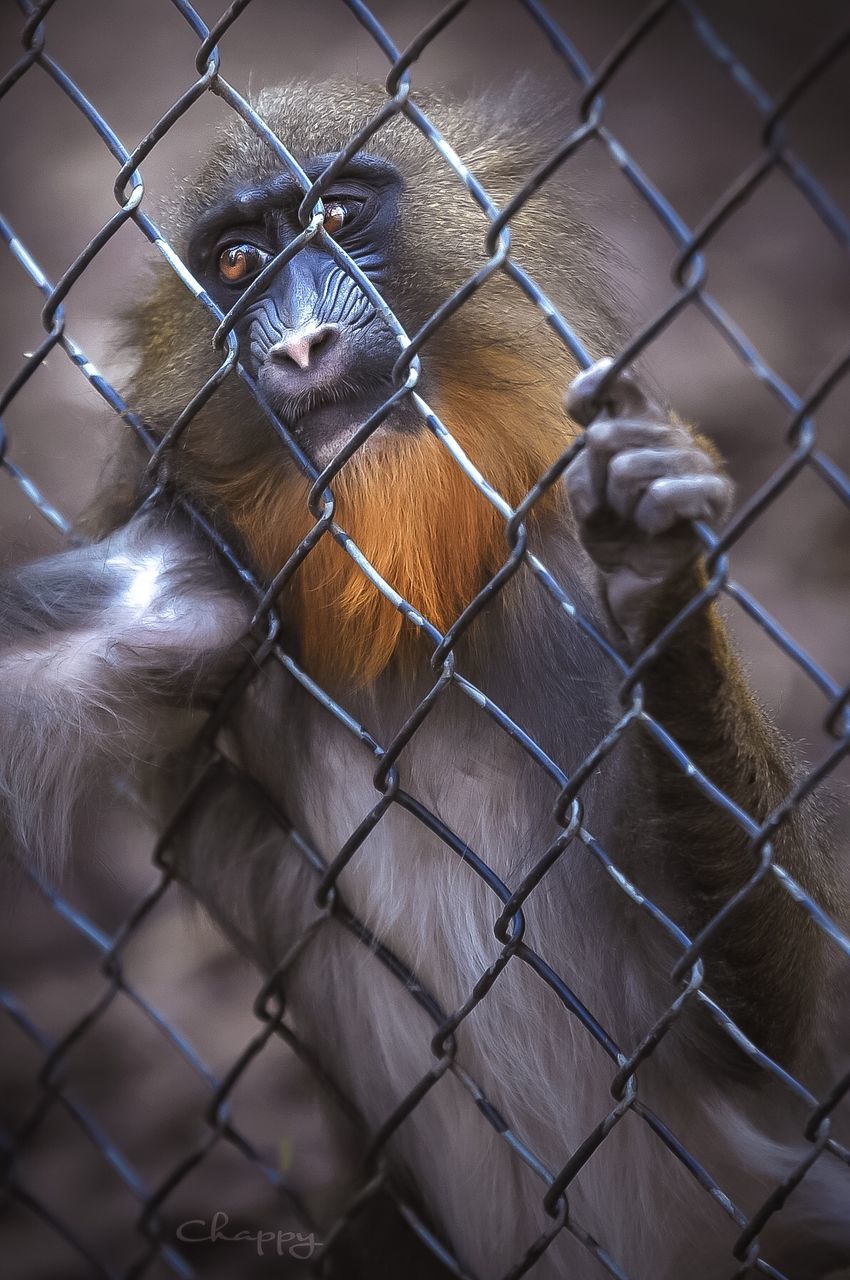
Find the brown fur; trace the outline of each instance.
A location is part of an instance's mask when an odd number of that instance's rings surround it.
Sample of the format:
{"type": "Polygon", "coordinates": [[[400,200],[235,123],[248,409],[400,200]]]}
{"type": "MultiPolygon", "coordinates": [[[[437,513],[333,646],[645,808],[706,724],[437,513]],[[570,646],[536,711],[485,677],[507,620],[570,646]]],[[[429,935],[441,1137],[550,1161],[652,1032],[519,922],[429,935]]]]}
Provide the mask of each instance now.
{"type": "MultiPolygon", "coordinates": [[[[497,274],[424,346],[422,392],[478,468],[512,506],[518,502],[544,469],[567,447],[573,430],[562,409],[562,395],[576,368],[560,343],[513,283],[497,274]]],[[[386,581],[443,632],[507,556],[503,519],[469,481],[423,424],[419,433],[377,437],[351,459],[333,483],[337,520],[386,581]]],[[[273,576],[314,522],[305,502],[309,487],[244,388],[231,376],[193,421],[169,457],[170,472],[193,497],[238,531],[262,575],[273,576]]],[[[470,203],[459,218],[457,201],[468,201],[457,179],[414,127],[397,118],[366,149],[392,159],[405,174],[387,296],[409,331],[485,260],[486,219],[470,203]]],[[[366,684],[414,639],[414,630],[363,576],[346,553],[326,534],[299,568],[284,605],[309,670],[320,680],[366,684]]],[[[556,183],[517,214],[510,227],[515,256],[544,284],[556,303],[582,324],[584,337],[617,330],[607,302],[609,287],[591,225],[573,212],[563,187],[556,183]]],[[[186,340],[206,323],[195,301],[169,273],[131,318],[134,342],[145,352],[130,395],[156,430],[165,431],[219,361],[206,339],[186,340]]],[[[483,179],[494,198],[504,202],[565,126],[549,104],[535,104],[527,88],[480,111],[419,95],[432,116],[483,179]],[[524,117],[534,117],[534,133],[522,129],[524,117]]],[[[258,106],[299,159],[342,145],[383,97],[374,87],[331,84],[322,87],[293,85],[263,96],[258,106]],[[317,91],[329,109],[316,116],[317,91]]],[[[223,133],[197,182],[183,193],[173,215],[174,235],[185,238],[199,209],[235,180],[279,168],[266,147],[239,124],[223,133]]]]}
{"type": "MultiPolygon", "coordinates": [[[[358,451],[333,482],[336,520],[385,580],[425,618],[444,632],[508,555],[504,518],[474,486],[437,438],[423,427],[419,432],[380,436],[358,451]]],[[[529,368],[510,353],[495,350],[473,375],[459,367],[445,378],[437,409],[467,454],[511,505],[516,505],[543,471],[569,443],[571,429],[558,404],[560,398],[544,377],[531,381],[529,368]],[[494,370],[491,388],[480,385],[490,366],[494,370]],[[503,446],[494,451],[491,438],[498,429],[503,446]]],[[[415,630],[371,583],[341,546],[326,532],[297,570],[284,603],[285,614],[298,632],[302,656],[310,673],[322,682],[367,684],[415,641],[415,630]]],[[[250,474],[224,485],[214,496],[223,504],[265,575],[272,578],[314,523],[307,506],[309,483],[301,474],[250,474]]],[[[548,494],[540,509],[552,506],[553,496],[548,494]]]]}

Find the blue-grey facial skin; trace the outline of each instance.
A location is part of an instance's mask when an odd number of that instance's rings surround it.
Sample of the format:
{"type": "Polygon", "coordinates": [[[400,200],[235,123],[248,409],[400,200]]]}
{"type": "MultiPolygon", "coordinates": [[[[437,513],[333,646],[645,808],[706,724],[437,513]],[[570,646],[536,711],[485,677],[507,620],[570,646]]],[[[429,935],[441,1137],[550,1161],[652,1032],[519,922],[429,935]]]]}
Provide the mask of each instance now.
{"type": "MultiPolygon", "coordinates": [[[[309,243],[278,270],[236,323],[241,358],[256,378],[269,404],[296,432],[315,461],[321,462],[393,392],[392,370],[399,353],[398,341],[360,287],[322,245],[309,243]]],[[[304,194],[289,175],[281,173],[254,185],[234,188],[199,218],[189,247],[190,263],[223,310],[229,311],[260,272],[302,230],[297,211],[304,194]],[[248,269],[237,279],[228,280],[219,266],[228,253],[244,253],[248,269]]],[[[379,290],[391,287],[389,268],[402,179],[388,163],[366,156],[354,161],[323,196],[327,217],[342,222],[333,232],[335,238],[379,290]]],[[[394,411],[390,427],[397,430],[415,429],[416,417],[410,410],[394,411]]],[[[324,155],[307,166],[309,176],[317,176],[333,158],[324,155]]]]}

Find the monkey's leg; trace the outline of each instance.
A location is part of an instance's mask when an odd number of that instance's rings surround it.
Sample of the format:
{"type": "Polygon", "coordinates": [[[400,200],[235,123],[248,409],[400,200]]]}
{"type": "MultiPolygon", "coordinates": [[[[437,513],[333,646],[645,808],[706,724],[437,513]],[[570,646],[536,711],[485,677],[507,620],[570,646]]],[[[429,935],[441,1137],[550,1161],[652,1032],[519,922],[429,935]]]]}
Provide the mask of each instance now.
{"type": "Polygon", "coordinates": [[[0,841],[42,864],[62,858],[75,807],[102,785],[110,771],[126,773],[151,764],[190,739],[194,727],[191,712],[244,654],[240,640],[249,627],[250,610],[210,548],[198,541],[179,520],[151,515],[137,518],[106,540],[13,570],[0,577],[0,841]]]}
{"type": "MultiPolygon", "coordinates": [[[[602,594],[630,656],[635,656],[706,582],[692,520],[720,520],[731,503],[732,485],[709,448],[682,425],[672,424],[625,375],[607,390],[600,411],[590,409],[593,395],[610,364],[604,360],[575,380],[567,397],[567,409],[578,421],[588,421],[586,447],[567,471],[567,483],[583,544],[599,568],[602,594]]],[[[646,671],[643,680],[647,709],[676,739],[702,770],[756,820],[763,821],[791,790],[794,774],[785,745],[750,693],[714,606],[694,615],[646,671]]],[[[771,874],[733,911],[706,948],[707,976],[726,1008],[761,1048],[789,1063],[821,1013],[823,934],[771,874]]],[[[741,828],[703,795],[656,743],[646,740],[636,744],[664,834],[665,864],[660,870],[681,900],[684,925],[694,932],[704,925],[754,872],[758,863],[741,828]]],[[[775,857],[828,912],[842,914],[834,867],[822,841],[814,806],[800,804],[775,836],[775,857]]]]}

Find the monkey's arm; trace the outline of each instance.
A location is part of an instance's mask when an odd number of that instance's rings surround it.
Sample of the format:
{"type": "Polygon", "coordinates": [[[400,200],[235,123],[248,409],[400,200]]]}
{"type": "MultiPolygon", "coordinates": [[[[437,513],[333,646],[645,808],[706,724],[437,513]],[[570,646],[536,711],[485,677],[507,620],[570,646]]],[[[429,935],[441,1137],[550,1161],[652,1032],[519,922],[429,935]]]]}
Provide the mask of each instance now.
{"type": "Polygon", "coordinates": [[[0,840],[43,865],[62,858],[75,809],[110,775],[150,765],[190,739],[195,724],[191,713],[245,655],[240,640],[249,627],[250,610],[213,554],[179,520],[140,516],[103,541],[10,571],[0,578],[0,840]]]}
{"type": "MultiPolygon", "coordinates": [[[[635,657],[706,582],[693,520],[721,520],[731,504],[732,487],[714,455],[685,427],[670,423],[627,375],[616,380],[599,411],[591,407],[593,394],[610,364],[604,360],[576,379],[568,395],[567,408],[578,421],[588,421],[586,447],[570,467],[567,482],[582,541],[598,567],[605,601],[630,657],[635,657]]],[[[689,619],[643,676],[646,710],[666,728],[707,776],[757,821],[763,821],[793,789],[794,769],[785,745],[750,693],[717,611],[712,605],[689,619]]],[[[822,987],[822,933],[771,874],[739,904],[706,947],[707,977],[726,1008],[762,1048],[787,1060],[805,1039],[822,987]]],[[[645,739],[636,745],[664,835],[658,841],[668,853],[662,871],[684,903],[684,925],[693,933],[705,925],[757,868],[758,861],[743,830],[701,792],[657,743],[645,739]]],[[[786,820],[774,838],[775,861],[789,871],[828,912],[840,912],[835,870],[823,840],[815,807],[804,801],[786,820]]]]}

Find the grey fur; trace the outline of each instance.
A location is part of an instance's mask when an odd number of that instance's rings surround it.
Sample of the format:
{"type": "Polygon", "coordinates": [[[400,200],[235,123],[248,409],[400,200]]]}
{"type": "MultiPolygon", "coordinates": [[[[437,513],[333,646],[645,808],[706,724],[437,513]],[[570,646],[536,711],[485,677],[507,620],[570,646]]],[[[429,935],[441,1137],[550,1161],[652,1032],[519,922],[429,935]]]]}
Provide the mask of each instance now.
{"type": "MultiPolygon", "coordinates": [[[[3,587],[2,794],[17,841],[37,858],[58,854],[71,811],[104,768],[150,767],[191,738],[191,713],[241,655],[248,612],[226,576],[180,525],[146,517],[103,543],[18,571],[3,587]],[[140,564],[162,565],[148,597],[131,595],[140,564]]],[[[609,1109],[612,1066],[583,1029],[517,960],[460,1032],[460,1059],[523,1138],[556,1169],[609,1109]]],[[[419,974],[447,1010],[461,1003],[498,948],[491,929],[500,904],[468,868],[409,815],[392,808],[344,872],[339,886],[351,908],[419,974]]],[[[486,1124],[457,1082],[447,1075],[401,1128],[390,1149],[465,1262],[483,1280],[495,1277],[546,1225],[541,1184],[486,1124]]],[[[737,1230],[636,1116],[614,1129],[570,1189],[571,1211],[635,1280],[722,1280],[737,1230]]],[[[302,954],[288,986],[289,1001],[303,1032],[374,1127],[430,1066],[431,1025],[374,956],[331,920],[302,954]]],[[[515,883],[553,837],[554,785],[470,703],[454,691],[420,730],[400,761],[404,784],[458,833],[509,883],[515,883]]],[[[527,904],[528,939],[624,1046],[631,1046],[671,999],[670,954],[658,933],[578,845],[554,868],[527,904]]],[[[508,585],[463,666],[567,769],[572,769],[619,715],[611,672],[594,647],[521,576],[508,585]]],[[[728,1076],[700,1026],[685,1021],[639,1072],[641,1094],[748,1212],[800,1157],[800,1121],[770,1084],[728,1076]]],[[[375,801],[372,754],[277,668],[268,667],[241,706],[229,734],[229,749],[265,786],[327,858],[333,855],[375,801]]],[[[278,829],[244,796],[228,790],[209,795],[181,848],[182,869],[224,925],[270,968],[314,916],[315,877],[278,829]]],[[[606,760],[583,791],[587,825],[647,893],[667,898],[665,816],[654,812],[640,752],[632,741],[606,760]]],[[[814,1280],[850,1252],[849,1176],[837,1161],[821,1160],[782,1212],[770,1259],[795,1258],[794,1280],[814,1280]]],[[[391,735],[422,692],[386,675],[374,689],[351,695],[352,708],[380,738],[391,735]]],[[[568,533],[552,529],[539,550],[584,612],[602,622],[592,598],[592,575],[568,533]]],[[[533,1272],[545,1280],[593,1280],[598,1265],[563,1232],[533,1272]]],[[[163,813],[174,801],[175,774],[168,769],[155,785],[163,813]]],[[[796,1066],[812,1073],[829,1046],[825,1036],[796,1066]]]]}
{"type": "Polygon", "coordinates": [[[208,547],[195,540],[177,518],[143,516],[106,540],[9,572],[0,582],[0,809],[17,846],[43,868],[63,862],[75,810],[104,784],[109,771],[142,773],[192,737],[193,714],[231,666],[250,616],[233,585],[225,580],[208,547]]]}

